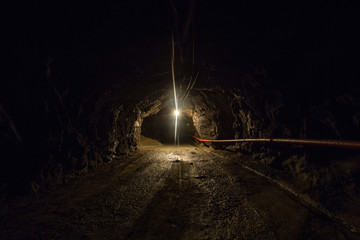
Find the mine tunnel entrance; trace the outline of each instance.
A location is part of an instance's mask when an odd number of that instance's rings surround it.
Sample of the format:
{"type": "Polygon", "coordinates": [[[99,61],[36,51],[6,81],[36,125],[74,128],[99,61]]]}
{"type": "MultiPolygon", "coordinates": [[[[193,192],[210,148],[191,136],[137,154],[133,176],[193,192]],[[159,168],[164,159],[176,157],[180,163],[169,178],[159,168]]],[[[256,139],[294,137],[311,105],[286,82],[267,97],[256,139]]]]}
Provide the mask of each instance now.
{"type": "MultiPolygon", "coordinates": [[[[144,118],[141,129],[141,134],[149,138],[155,139],[164,144],[174,144],[175,117],[173,110],[168,108],[164,108],[156,114],[148,117],[144,118]]],[[[194,139],[191,137],[197,135],[195,127],[191,117],[181,112],[178,118],[178,122],[177,135],[179,139],[180,144],[190,144],[194,143],[194,139]]]]}

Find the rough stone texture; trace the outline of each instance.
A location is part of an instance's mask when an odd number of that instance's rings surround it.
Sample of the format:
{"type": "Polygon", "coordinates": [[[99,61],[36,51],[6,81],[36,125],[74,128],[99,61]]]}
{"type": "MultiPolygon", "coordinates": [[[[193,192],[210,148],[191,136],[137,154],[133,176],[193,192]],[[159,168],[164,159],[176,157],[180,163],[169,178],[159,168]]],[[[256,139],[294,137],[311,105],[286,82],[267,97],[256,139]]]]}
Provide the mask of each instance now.
{"type": "Polygon", "coordinates": [[[201,138],[208,139],[217,139],[219,135],[219,129],[218,131],[219,124],[218,115],[215,108],[214,103],[210,102],[205,102],[202,100],[207,99],[207,95],[204,94],[193,97],[189,99],[190,105],[193,106],[191,110],[192,111],[193,121],[196,128],[201,138]]]}
{"type": "Polygon", "coordinates": [[[229,106],[227,97],[225,92],[215,88],[211,88],[207,89],[195,89],[191,94],[186,102],[185,107],[191,114],[197,132],[201,138],[208,139],[231,138],[233,135],[233,131],[231,127],[233,119],[229,106]]]}
{"type": "MultiPolygon", "coordinates": [[[[295,103],[289,95],[294,92],[281,91],[268,84],[270,80],[264,75],[250,70],[248,74],[239,74],[238,81],[230,87],[225,88],[225,93],[228,97],[228,101],[234,120],[232,133],[234,138],[308,138],[358,140],[360,127],[358,119],[360,112],[359,100],[360,95],[357,89],[329,98],[324,102],[319,101],[311,103],[299,99],[295,103]]],[[[356,211],[352,211],[350,206],[359,206],[359,171],[360,165],[358,152],[341,149],[268,144],[248,143],[239,144],[239,150],[245,154],[251,156],[251,160],[261,172],[265,169],[272,169],[271,174],[275,179],[279,178],[297,192],[304,194],[310,199],[323,205],[328,210],[344,220],[358,227],[360,223],[356,211]]],[[[207,120],[202,123],[209,127],[208,132],[212,129],[216,129],[216,115],[207,114],[207,120]]],[[[220,80],[225,73],[220,70],[220,74],[210,73],[220,80]]],[[[216,91],[217,87],[212,86],[212,91],[216,91]]],[[[213,105],[218,108],[219,102],[213,105]]]]}

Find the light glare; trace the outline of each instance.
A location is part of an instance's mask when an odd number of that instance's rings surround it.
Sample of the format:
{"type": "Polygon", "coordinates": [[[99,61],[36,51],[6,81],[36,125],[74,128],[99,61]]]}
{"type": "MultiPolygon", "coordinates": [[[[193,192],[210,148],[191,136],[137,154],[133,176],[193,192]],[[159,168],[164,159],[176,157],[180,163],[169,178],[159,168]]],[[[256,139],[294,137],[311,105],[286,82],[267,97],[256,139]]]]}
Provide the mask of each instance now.
{"type": "Polygon", "coordinates": [[[179,115],[179,111],[177,110],[175,110],[174,113],[175,116],[178,116],[179,115]]]}

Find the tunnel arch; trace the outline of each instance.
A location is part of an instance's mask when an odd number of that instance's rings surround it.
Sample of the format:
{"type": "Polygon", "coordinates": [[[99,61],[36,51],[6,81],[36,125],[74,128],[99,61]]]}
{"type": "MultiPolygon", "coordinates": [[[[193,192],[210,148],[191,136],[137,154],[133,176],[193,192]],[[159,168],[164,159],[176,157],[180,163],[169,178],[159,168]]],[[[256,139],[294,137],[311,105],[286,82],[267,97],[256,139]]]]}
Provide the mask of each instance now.
{"type": "MultiPolygon", "coordinates": [[[[178,130],[180,143],[194,143],[193,136],[206,139],[233,138],[235,134],[233,127],[235,118],[232,112],[228,98],[224,92],[218,89],[195,89],[184,99],[180,98],[179,103],[179,109],[181,113],[178,119],[178,130]]],[[[138,108],[137,123],[134,127],[136,134],[136,143],[140,144],[140,135],[158,140],[162,143],[169,144],[174,144],[174,128],[175,116],[173,115],[175,107],[172,93],[168,91],[163,92],[159,91],[147,97],[139,103],[138,108]]]]}
{"type": "MultiPolygon", "coordinates": [[[[175,119],[174,110],[169,107],[164,107],[156,113],[143,118],[141,126],[141,135],[143,135],[150,138],[155,139],[164,144],[173,144],[174,142],[175,119]]],[[[188,111],[184,110],[185,111],[180,111],[178,118],[178,124],[177,133],[178,139],[180,144],[190,144],[194,142],[192,136],[199,136],[193,121],[193,117],[188,111]]]]}

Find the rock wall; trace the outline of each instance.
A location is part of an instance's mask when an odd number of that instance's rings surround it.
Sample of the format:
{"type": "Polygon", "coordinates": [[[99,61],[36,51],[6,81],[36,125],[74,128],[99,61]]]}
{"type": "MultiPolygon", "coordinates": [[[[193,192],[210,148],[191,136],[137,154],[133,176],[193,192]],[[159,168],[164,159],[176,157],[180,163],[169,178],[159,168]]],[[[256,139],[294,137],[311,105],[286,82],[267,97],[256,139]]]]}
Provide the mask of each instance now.
{"type": "Polygon", "coordinates": [[[88,56],[83,57],[63,55],[56,59],[44,60],[34,53],[28,56],[28,67],[24,62],[18,70],[8,69],[5,75],[9,78],[7,83],[0,90],[0,145],[2,150],[0,160],[0,194],[2,198],[9,198],[21,194],[43,191],[59,184],[65,183],[77,176],[86,173],[89,169],[99,167],[104,163],[128,154],[136,149],[140,136],[141,126],[143,118],[160,110],[160,106],[167,93],[161,89],[153,89],[147,85],[138,83],[146,83],[146,79],[137,79],[131,74],[127,76],[130,80],[119,78],[115,84],[111,78],[102,75],[102,81],[96,80],[98,72],[97,67],[92,67],[93,59],[88,56]],[[79,64],[83,64],[83,68],[77,68],[79,64]],[[31,56],[34,60],[30,61],[31,56]]]}
{"type": "Polygon", "coordinates": [[[207,139],[232,138],[234,134],[233,131],[232,126],[234,119],[229,104],[229,100],[226,92],[217,86],[218,87],[206,88],[197,88],[192,91],[187,100],[183,105],[184,110],[191,116],[195,127],[200,138],[207,139]]]}
{"type": "MultiPolygon", "coordinates": [[[[289,101],[288,93],[284,93],[269,86],[264,79],[254,74],[239,76],[239,82],[236,87],[228,89],[228,96],[230,96],[230,107],[235,119],[233,126],[236,138],[304,138],[327,139],[359,140],[359,130],[358,117],[360,113],[360,95],[357,89],[334,96],[323,102],[310,104],[306,103],[289,101]]],[[[359,152],[345,149],[336,149],[323,147],[308,147],[284,144],[280,145],[253,143],[238,144],[238,149],[242,154],[239,159],[249,166],[283,183],[296,192],[300,193],[310,200],[320,204],[343,221],[353,225],[356,229],[360,229],[360,220],[357,213],[353,212],[349,206],[359,206],[359,193],[360,157],[359,152]]]]}

